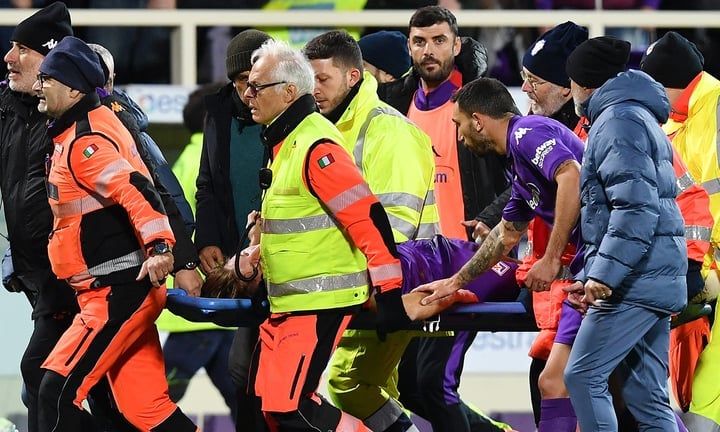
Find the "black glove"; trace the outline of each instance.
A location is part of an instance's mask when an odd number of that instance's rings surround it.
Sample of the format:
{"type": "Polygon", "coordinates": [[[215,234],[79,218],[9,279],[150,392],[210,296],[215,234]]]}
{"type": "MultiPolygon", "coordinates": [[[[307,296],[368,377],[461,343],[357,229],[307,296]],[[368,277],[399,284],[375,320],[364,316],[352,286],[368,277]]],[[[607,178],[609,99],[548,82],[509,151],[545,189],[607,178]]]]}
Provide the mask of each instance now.
{"type": "Polygon", "coordinates": [[[397,288],[383,293],[379,292],[375,294],[375,298],[377,309],[377,314],[376,329],[378,336],[381,341],[385,341],[387,334],[402,329],[406,329],[411,320],[408,316],[403,306],[401,289],[397,288]]]}
{"type": "Polygon", "coordinates": [[[3,280],[3,285],[6,289],[7,291],[17,293],[22,292],[25,290],[24,285],[23,285],[18,278],[12,277],[7,280],[3,280]]]}
{"type": "Polygon", "coordinates": [[[269,315],[269,303],[265,281],[262,280],[256,291],[251,298],[251,311],[255,317],[259,320],[258,322],[260,323],[266,319],[269,315]]]}

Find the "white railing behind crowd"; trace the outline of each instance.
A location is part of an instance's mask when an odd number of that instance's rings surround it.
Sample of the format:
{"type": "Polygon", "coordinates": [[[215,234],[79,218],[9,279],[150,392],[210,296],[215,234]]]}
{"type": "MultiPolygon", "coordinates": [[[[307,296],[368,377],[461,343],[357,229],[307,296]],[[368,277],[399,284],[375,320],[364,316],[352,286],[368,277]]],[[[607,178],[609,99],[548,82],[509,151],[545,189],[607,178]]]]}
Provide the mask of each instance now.
{"type": "MultiPolygon", "coordinates": [[[[329,23],[336,27],[406,27],[412,10],[371,10],[352,12],[310,10],[276,11],[250,10],[147,10],[127,9],[115,10],[71,9],[73,26],[165,26],[173,28],[172,47],[172,84],[192,87],[196,85],[196,27],[225,25],[241,27],[320,27],[329,23]]],[[[455,12],[461,28],[492,27],[539,27],[553,25],[569,20],[589,28],[591,37],[602,35],[606,27],[636,27],[676,28],[680,27],[715,28],[720,27],[720,11],[633,11],[573,10],[463,10],[455,12]]],[[[0,15],[0,26],[13,26],[31,14],[30,10],[16,9],[2,9],[0,15]]]]}

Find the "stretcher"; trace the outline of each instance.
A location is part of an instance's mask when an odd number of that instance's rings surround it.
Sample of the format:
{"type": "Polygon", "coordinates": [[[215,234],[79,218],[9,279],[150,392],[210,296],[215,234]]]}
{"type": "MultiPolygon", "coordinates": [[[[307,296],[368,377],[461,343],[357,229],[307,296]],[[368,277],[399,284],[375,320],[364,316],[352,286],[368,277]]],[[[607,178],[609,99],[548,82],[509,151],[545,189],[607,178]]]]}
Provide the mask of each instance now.
{"type": "MultiPolygon", "coordinates": [[[[462,330],[495,331],[538,331],[530,304],[526,299],[527,291],[523,290],[517,301],[456,304],[436,317],[427,321],[411,323],[408,329],[429,331],[462,330]]],[[[220,326],[233,327],[246,327],[258,325],[264,320],[266,304],[255,304],[249,299],[235,299],[192,297],[180,289],[168,289],[166,308],[173,313],[193,322],[212,322],[220,326]]],[[[349,327],[357,329],[374,329],[374,315],[367,310],[356,314],[349,327]]]]}

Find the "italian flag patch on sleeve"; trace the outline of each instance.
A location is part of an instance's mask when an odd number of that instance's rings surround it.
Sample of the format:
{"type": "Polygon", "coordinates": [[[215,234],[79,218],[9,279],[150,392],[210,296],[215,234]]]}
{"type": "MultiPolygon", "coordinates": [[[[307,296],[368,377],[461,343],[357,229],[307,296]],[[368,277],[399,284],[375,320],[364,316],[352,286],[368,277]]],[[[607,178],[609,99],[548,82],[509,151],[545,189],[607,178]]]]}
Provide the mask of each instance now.
{"type": "Polygon", "coordinates": [[[86,148],[83,152],[83,154],[86,158],[90,158],[98,149],[98,147],[94,144],[92,144],[86,148]]]}
{"type": "Polygon", "coordinates": [[[324,168],[335,162],[334,158],[331,154],[327,154],[322,157],[322,158],[318,159],[318,164],[320,168],[324,168]]]}

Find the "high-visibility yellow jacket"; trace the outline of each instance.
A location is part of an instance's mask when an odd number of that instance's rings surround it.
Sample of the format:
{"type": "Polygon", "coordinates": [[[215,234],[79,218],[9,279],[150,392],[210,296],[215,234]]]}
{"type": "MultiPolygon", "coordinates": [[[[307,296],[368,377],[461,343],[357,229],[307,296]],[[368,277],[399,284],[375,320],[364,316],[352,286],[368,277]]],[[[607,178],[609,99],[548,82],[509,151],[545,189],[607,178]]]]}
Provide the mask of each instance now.
{"type": "Polygon", "coordinates": [[[720,257],[720,160],[718,126],[718,116],[720,116],[720,81],[703,71],[689,85],[672,107],[670,118],[663,127],[668,136],[674,135],[672,142],[685,163],[690,174],[710,195],[710,209],[714,219],[714,224],[710,238],[714,251],[706,255],[703,267],[704,276],[711,267],[716,267],[720,257]]]}
{"type": "Polygon", "coordinates": [[[434,183],[435,163],[429,136],[400,112],[380,100],[377,94],[377,80],[366,71],[358,92],[354,97],[341,117],[335,124],[344,137],[346,149],[352,154],[371,190],[378,198],[387,212],[396,243],[417,239],[430,238],[439,232],[439,219],[433,191],[434,183]]]}
{"type": "Polygon", "coordinates": [[[277,313],[282,312],[329,309],[362,304],[368,299],[370,288],[366,256],[346,237],[346,231],[340,227],[325,207],[308,189],[304,182],[304,166],[308,151],[320,138],[342,144],[343,138],[328,120],[318,113],[311,113],[283,140],[271,166],[273,178],[262,203],[262,230],[261,245],[262,267],[267,286],[271,312],[277,313]]]}

